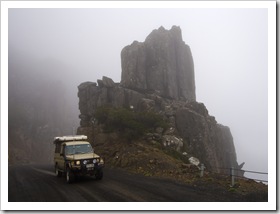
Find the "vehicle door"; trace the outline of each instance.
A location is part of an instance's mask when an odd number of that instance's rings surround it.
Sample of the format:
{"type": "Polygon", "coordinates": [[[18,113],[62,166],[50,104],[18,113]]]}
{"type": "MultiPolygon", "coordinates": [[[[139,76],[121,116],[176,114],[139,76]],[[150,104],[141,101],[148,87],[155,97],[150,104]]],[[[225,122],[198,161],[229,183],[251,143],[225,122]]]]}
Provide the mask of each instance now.
{"type": "Polygon", "coordinates": [[[60,169],[64,169],[65,156],[64,154],[65,148],[65,144],[61,144],[60,148],[60,152],[58,156],[57,155],[57,160],[58,168],[60,169]]]}

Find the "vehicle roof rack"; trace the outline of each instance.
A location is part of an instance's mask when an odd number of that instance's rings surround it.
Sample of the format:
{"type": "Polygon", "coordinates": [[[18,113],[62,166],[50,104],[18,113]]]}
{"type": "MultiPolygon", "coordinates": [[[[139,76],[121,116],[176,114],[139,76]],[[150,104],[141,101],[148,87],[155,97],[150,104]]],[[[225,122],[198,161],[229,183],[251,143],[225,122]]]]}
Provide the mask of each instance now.
{"type": "Polygon", "coordinates": [[[88,139],[87,136],[83,135],[70,135],[72,136],[67,136],[55,137],[54,140],[54,144],[56,143],[67,142],[71,141],[75,141],[80,140],[78,141],[83,141],[88,139]]]}

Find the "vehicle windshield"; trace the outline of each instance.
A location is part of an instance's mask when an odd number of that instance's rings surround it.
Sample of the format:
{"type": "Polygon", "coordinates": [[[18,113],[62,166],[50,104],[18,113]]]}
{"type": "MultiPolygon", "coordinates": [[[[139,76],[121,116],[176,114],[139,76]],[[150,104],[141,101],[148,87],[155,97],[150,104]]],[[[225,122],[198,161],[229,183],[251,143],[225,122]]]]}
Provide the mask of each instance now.
{"type": "Polygon", "coordinates": [[[79,145],[69,145],[65,147],[65,154],[68,155],[79,154],[92,153],[93,151],[93,150],[90,144],[83,144],[79,145]]]}

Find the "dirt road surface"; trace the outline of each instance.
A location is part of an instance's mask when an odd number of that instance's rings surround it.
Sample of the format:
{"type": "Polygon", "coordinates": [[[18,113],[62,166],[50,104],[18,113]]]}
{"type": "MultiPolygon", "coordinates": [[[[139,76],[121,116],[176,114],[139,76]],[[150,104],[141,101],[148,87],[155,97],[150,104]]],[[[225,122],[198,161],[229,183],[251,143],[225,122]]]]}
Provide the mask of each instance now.
{"type": "Polygon", "coordinates": [[[181,183],[171,180],[147,177],[140,175],[129,173],[119,169],[114,169],[106,167],[104,170],[104,176],[102,180],[98,181],[91,177],[87,176],[83,177],[71,184],[67,184],[64,177],[56,177],[54,173],[54,167],[51,165],[20,165],[16,166],[10,165],[8,179],[8,201],[11,202],[204,202],[241,201],[236,197],[227,191],[221,190],[210,191],[202,186],[193,186],[181,183]]]}

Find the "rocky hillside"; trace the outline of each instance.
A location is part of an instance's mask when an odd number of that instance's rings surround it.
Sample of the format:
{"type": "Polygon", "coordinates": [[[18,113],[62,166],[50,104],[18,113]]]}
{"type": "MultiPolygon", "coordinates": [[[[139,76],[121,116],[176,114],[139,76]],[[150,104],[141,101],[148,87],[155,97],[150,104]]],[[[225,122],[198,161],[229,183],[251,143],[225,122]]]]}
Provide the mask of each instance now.
{"type": "Polygon", "coordinates": [[[171,30],[167,30],[162,27],[151,32],[143,43],[135,41],[130,45],[125,47],[121,52],[122,72],[120,83],[116,83],[108,77],[104,77],[96,82],[85,82],[79,85],[78,90],[80,117],[80,126],[77,134],[86,134],[94,146],[104,147],[110,154],[104,153],[110,164],[121,147],[134,148],[123,156],[118,156],[126,162],[133,161],[126,164],[120,163],[121,167],[137,166],[137,162],[149,162],[143,167],[147,167],[163,158],[162,151],[168,151],[163,161],[167,167],[171,160],[181,161],[178,165],[191,163],[199,167],[202,162],[208,170],[221,173],[223,169],[232,167],[241,169],[241,165],[237,163],[233,138],[229,128],[218,123],[213,116],[209,115],[207,109],[203,103],[196,102],[193,58],[189,47],[182,39],[181,28],[174,26],[171,30]],[[150,112],[161,117],[168,125],[155,127],[146,131],[140,139],[130,139],[129,143],[124,146],[118,132],[105,133],[103,124],[96,116],[96,110],[106,106],[115,109],[124,108],[130,111],[141,113],[150,112]],[[151,150],[160,150],[158,157],[149,158],[142,156],[141,145],[152,145],[151,150]],[[109,141],[120,142],[118,150],[118,145],[110,145],[109,141]],[[115,136],[108,140],[108,136],[115,136]]]}

